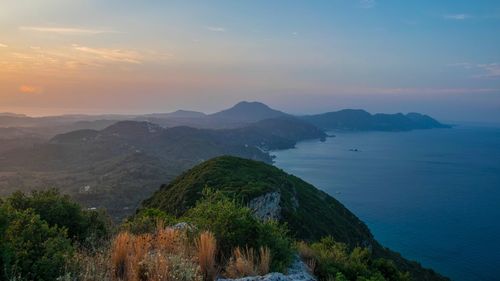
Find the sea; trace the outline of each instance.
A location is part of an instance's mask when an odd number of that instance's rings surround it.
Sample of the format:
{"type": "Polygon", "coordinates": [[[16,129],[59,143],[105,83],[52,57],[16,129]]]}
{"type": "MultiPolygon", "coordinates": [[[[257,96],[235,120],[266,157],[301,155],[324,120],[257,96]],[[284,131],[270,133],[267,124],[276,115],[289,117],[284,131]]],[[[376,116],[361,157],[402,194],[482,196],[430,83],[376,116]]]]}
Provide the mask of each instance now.
{"type": "Polygon", "coordinates": [[[419,262],[454,280],[461,281],[487,281],[500,280],[500,127],[457,126],[450,129],[417,130],[406,132],[329,132],[336,137],[327,138],[326,142],[308,141],[298,143],[294,149],[273,152],[276,166],[309,182],[337,199],[368,225],[377,240],[387,247],[400,253],[405,257],[419,262]]]}

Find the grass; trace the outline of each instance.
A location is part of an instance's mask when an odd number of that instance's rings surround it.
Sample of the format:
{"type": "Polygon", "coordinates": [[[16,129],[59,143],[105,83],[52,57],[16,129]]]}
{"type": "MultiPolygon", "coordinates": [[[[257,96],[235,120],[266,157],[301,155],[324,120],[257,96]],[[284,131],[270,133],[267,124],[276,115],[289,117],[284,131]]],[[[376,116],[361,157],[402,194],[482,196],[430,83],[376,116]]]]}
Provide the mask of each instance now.
{"type": "Polygon", "coordinates": [[[211,281],[215,280],[218,272],[216,264],[217,241],[212,233],[206,231],[201,233],[199,238],[196,243],[197,252],[198,256],[198,260],[203,277],[204,281],[211,281]]]}
{"type": "Polygon", "coordinates": [[[157,230],[152,234],[146,234],[134,235],[127,232],[121,232],[115,238],[110,249],[112,280],[121,281],[162,281],[181,280],[185,281],[200,280],[200,267],[191,253],[192,246],[188,245],[186,235],[183,231],[170,228],[165,228],[159,224],[157,230]]]}
{"type": "Polygon", "coordinates": [[[230,260],[225,270],[226,276],[230,278],[239,278],[249,276],[264,275],[269,273],[270,264],[271,260],[271,253],[268,247],[260,247],[258,254],[256,254],[253,248],[247,248],[242,249],[238,246],[234,251],[233,255],[230,260]]]}

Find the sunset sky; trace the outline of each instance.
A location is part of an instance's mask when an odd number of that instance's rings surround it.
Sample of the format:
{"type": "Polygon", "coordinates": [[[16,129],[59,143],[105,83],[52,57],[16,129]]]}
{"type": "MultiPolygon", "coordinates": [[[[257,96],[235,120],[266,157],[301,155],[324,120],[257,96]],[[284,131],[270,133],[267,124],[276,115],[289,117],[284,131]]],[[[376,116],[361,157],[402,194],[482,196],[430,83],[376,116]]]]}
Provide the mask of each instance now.
{"type": "Polygon", "coordinates": [[[260,1],[256,0],[226,1],[39,0],[0,0],[0,110],[37,115],[72,113],[130,113],[167,112],[181,108],[212,112],[226,107],[241,100],[259,100],[281,110],[299,114],[350,108],[363,108],[373,112],[401,112],[417,111],[430,114],[444,120],[493,121],[500,122],[500,0],[458,0],[392,0],[260,1]]]}

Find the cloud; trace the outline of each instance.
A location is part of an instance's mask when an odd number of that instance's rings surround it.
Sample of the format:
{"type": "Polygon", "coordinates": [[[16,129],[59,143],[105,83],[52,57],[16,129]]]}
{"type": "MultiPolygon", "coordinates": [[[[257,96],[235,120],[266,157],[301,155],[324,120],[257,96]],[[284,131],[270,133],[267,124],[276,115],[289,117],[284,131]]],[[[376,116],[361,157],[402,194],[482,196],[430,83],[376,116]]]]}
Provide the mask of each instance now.
{"type": "Polygon", "coordinates": [[[377,3],[376,4],[376,0],[361,0],[359,1],[359,5],[361,8],[368,9],[373,8],[375,7],[377,3]]]}
{"type": "Polygon", "coordinates": [[[18,90],[19,90],[20,93],[27,94],[37,94],[42,92],[42,90],[41,88],[29,85],[21,85],[18,90]]]}
{"type": "Polygon", "coordinates": [[[461,94],[482,93],[496,93],[500,92],[500,89],[496,88],[380,88],[376,89],[371,89],[371,92],[379,94],[461,94]]]}
{"type": "Polygon", "coordinates": [[[210,26],[206,26],[205,28],[210,31],[215,32],[226,32],[226,29],[223,27],[210,26]]]}
{"type": "Polygon", "coordinates": [[[53,33],[69,35],[91,35],[107,33],[120,33],[114,30],[94,29],[73,28],[67,27],[54,27],[32,26],[22,26],[18,28],[23,31],[41,32],[46,33],[53,33]]]}
{"type": "Polygon", "coordinates": [[[9,46],[1,43],[0,43],[0,48],[6,48],[9,46]]]}
{"type": "Polygon", "coordinates": [[[473,75],[471,76],[474,78],[490,78],[495,79],[500,78],[500,63],[488,63],[476,64],[464,62],[460,62],[462,63],[457,63],[451,64],[448,66],[464,68],[465,69],[480,72],[473,75]]]}
{"type": "Polygon", "coordinates": [[[500,78],[500,64],[498,63],[490,63],[488,64],[478,64],[477,66],[478,68],[483,70],[484,72],[484,74],[478,76],[478,77],[487,78],[500,78]]]}
{"type": "Polygon", "coordinates": [[[448,15],[444,15],[443,18],[449,20],[465,20],[473,17],[467,14],[446,14],[448,15]]]}
{"type": "Polygon", "coordinates": [[[99,48],[94,48],[83,46],[77,45],[73,45],[74,50],[88,54],[93,55],[103,60],[118,62],[124,62],[128,63],[139,64],[142,62],[143,56],[137,52],[128,50],[117,49],[99,48]]]}

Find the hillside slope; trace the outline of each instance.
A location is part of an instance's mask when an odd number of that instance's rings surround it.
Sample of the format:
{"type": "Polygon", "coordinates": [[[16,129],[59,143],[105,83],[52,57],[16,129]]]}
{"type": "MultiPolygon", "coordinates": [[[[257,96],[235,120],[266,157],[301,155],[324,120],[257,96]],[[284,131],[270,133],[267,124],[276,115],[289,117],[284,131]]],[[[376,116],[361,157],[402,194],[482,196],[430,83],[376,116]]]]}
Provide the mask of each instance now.
{"type": "Polygon", "coordinates": [[[202,194],[202,190],[207,186],[221,191],[250,205],[267,208],[269,212],[278,212],[269,215],[287,223],[292,233],[299,239],[313,241],[329,235],[333,236],[337,240],[355,246],[360,245],[372,248],[376,256],[393,259],[400,268],[411,272],[416,280],[447,280],[431,270],[424,269],[418,264],[404,259],[400,255],[382,247],[374,238],[367,226],[337,200],[300,179],[273,166],[260,162],[227,156],[223,156],[207,161],[189,170],[167,185],[163,185],[153,196],[142,203],[142,208],[157,208],[178,216],[193,207],[202,194]]]}
{"type": "Polygon", "coordinates": [[[322,129],[329,130],[347,130],[370,131],[407,131],[417,129],[448,128],[451,126],[440,123],[431,117],[430,116],[418,113],[412,113],[404,114],[400,113],[394,114],[371,114],[363,110],[351,109],[347,109],[339,111],[313,115],[303,116],[300,118],[322,129]]]}

